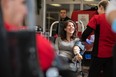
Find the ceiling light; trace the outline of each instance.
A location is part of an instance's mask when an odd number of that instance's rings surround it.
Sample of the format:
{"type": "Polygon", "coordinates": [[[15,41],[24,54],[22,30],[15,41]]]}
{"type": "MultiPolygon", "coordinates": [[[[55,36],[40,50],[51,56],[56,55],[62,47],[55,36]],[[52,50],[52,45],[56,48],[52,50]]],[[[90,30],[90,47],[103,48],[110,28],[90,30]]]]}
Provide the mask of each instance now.
{"type": "Polygon", "coordinates": [[[51,6],[60,7],[62,5],[58,4],[50,4],[51,6]]]}
{"type": "Polygon", "coordinates": [[[93,0],[83,0],[86,1],[95,1],[93,0]]]}
{"type": "Polygon", "coordinates": [[[97,6],[99,4],[89,4],[93,6],[97,6]]]}

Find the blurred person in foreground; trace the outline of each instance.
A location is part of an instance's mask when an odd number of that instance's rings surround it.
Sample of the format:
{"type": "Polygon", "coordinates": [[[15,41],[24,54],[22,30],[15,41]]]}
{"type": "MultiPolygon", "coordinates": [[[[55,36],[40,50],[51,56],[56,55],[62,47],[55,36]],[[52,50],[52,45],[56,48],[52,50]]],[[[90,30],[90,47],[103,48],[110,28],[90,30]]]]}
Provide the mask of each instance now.
{"type": "Polygon", "coordinates": [[[95,38],[92,54],[92,58],[90,67],[89,72],[89,73],[88,77],[100,77],[101,70],[102,72],[103,70],[103,77],[112,77],[113,75],[112,71],[113,69],[112,64],[113,66],[113,60],[112,55],[113,57],[112,50],[112,49],[114,45],[116,40],[114,35],[115,35],[113,31],[111,29],[111,25],[107,22],[105,14],[106,12],[106,8],[109,2],[110,1],[105,0],[101,0],[98,5],[98,11],[99,15],[96,15],[92,17],[87,26],[87,29],[83,32],[82,37],[82,41],[86,41],[86,38],[90,35],[93,30],[95,34],[95,38]]]}
{"type": "MultiPolygon", "coordinates": [[[[108,21],[111,25],[112,26],[112,30],[116,33],[116,6],[115,8],[116,4],[116,0],[111,0],[110,3],[107,8],[106,12],[106,16],[108,21]]],[[[115,41],[115,45],[113,49],[113,63],[114,61],[113,66],[113,77],[116,77],[116,72],[115,74],[116,68],[116,43],[115,41]]],[[[115,35],[116,37],[116,34],[115,35]]],[[[115,39],[116,39],[116,38],[115,37],[115,39]]]]}
{"type": "MultiPolygon", "coordinates": [[[[23,21],[27,14],[27,11],[26,0],[1,0],[2,8],[3,13],[4,25],[7,31],[18,31],[23,29],[27,29],[27,27],[22,26],[23,21]]],[[[40,68],[41,66],[42,71],[45,71],[51,66],[55,56],[54,51],[54,49],[51,44],[46,38],[39,34],[36,34],[36,44],[38,61],[40,64],[40,68]]]]}
{"type": "Polygon", "coordinates": [[[116,6],[116,0],[111,0],[107,8],[106,12],[106,16],[108,21],[112,26],[112,29],[115,33],[116,31],[116,9],[115,4],[116,6]]]}

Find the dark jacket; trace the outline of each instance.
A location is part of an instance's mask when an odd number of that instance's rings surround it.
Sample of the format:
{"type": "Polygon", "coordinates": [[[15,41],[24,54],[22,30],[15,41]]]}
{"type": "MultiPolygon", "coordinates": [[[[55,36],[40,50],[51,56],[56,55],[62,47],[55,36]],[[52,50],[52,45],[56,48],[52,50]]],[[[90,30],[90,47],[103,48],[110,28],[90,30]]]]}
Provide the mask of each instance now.
{"type": "Polygon", "coordinates": [[[64,21],[71,20],[70,18],[66,16],[65,18],[61,18],[60,21],[60,22],[57,26],[56,30],[56,34],[60,35],[58,34],[60,34],[60,30],[62,27],[60,26],[62,26],[64,21]]]}
{"type": "Polygon", "coordinates": [[[65,21],[70,20],[70,18],[66,16],[65,18],[60,18],[60,21],[65,21]]]}

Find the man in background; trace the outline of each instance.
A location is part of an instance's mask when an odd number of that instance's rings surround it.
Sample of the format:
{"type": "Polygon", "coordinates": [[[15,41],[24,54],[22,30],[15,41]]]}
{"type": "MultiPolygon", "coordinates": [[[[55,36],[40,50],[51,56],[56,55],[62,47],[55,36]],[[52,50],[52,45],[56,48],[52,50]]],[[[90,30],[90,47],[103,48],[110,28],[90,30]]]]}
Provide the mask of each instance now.
{"type": "Polygon", "coordinates": [[[60,21],[66,21],[71,19],[67,16],[67,10],[65,9],[61,9],[60,12],[60,21]]]}
{"type": "Polygon", "coordinates": [[[67,10],[65,9],[61,9],[59,15],[60,19],[59,20],[59,24],[57,26],[56,30],[56,34],[59,34],[61,28],[63,24],[61,23],[68,20],[70,20],[70,19],[67,15],[67,10]]]}

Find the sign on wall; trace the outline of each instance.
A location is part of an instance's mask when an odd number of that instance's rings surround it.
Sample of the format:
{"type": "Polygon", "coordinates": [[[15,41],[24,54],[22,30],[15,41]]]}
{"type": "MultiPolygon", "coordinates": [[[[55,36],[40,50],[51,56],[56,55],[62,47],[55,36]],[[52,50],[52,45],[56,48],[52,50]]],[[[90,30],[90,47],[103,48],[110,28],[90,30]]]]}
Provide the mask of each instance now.
{"type": "MultiPolygon", "coordinates": [[[[86,29],[86,27],[89,21],[89,14],[78,14],[78,21],[82,21],[83,24],[86,29]]],[[[81,25],[82,24],[78,23],[78,31],[81,31],[82,30],[81,25]]]]}

